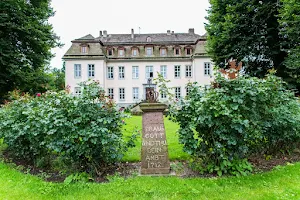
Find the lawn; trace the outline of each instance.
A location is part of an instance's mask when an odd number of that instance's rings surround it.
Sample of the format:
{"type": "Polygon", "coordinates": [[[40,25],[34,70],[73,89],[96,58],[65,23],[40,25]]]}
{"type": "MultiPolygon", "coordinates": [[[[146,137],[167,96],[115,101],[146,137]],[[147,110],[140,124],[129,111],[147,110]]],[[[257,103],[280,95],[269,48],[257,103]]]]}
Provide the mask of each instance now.
{"type": "Polygon", "coordinates": [[[212,178],[208,179],[200,178],[194,178],[184,179],[176,177],[151,177],[147,176],[124,179],[119,177],[113,177],[111,182],[99,184],[93,183],[78,183],[69,185],[61,183],[53,183],[45,182],[40,178],[25,174],[11,168],[6,164],[0,163],[0,199],[48,199],[128,199],[256,199],[300,199],[300,163],[283,167],[277,167],[277,169],[267,173],[251,175],[244,177],[236,177],[212,178]]]}
{"type": "MultiPolygon", "coordinates": [[[[189,155],[183,152],[182,149],[182,145],[179,144],[177,130],[179,129],[179,125],[171,121],[164,117],[164,121],[167,139],[169,155],[170,160],[184,160],[188,159],[189,155]]],[[[125,136],[130,134],[134,131],[136,127],[140,130],[142,129],[142,117],[140,116],[133,116],[130,118],[125,119],[125,125],[123,128],[123,133],[125,136]]],[[[123,159],[125,161],[133,162],[136,161],[140,161],[141,157],[141,135],[136,143],[136,147],[129,150],[123,159]]]]}

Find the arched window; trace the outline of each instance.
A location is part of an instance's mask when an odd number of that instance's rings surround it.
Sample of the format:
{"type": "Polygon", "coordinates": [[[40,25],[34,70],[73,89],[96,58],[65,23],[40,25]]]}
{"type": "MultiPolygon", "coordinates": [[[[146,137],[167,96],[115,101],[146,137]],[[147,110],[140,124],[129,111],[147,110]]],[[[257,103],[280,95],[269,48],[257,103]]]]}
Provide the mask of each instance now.
{"type": "Polygon", "coordinates": [[[151,37],[148,36],[146,40],[147,42],[151,42],[151,37]]]}

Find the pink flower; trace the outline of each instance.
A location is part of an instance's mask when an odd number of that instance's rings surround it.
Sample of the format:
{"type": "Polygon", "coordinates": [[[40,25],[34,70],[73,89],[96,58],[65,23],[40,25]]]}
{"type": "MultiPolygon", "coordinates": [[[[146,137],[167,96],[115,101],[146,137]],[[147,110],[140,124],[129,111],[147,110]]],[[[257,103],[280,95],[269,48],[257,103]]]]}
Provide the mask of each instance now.
{"type": "Polygon", "coordinates": [[[41,96],[41,93],[37,93],[36,96],[39,97],[41,96]]]}

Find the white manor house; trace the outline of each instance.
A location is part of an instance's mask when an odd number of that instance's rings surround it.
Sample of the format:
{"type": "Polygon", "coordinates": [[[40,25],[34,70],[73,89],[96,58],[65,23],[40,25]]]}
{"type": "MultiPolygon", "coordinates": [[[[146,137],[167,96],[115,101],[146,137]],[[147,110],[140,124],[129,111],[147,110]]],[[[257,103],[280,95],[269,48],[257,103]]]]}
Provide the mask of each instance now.
{"type": "MultiPolygon", "coordinates": [[[[213,79],[213,67],[210,59],[205,51],[206,35],[201,36],[194,33],[194,29],[190,28],[187,33],[175,33],[169,30],[165,33],[135,34],[133,28],[130,34],[108,34],[106,30],[100,32],[99,36],[95,38],[90,34],[78,39],[73,40],[71,46],[64,56],[66,71],[66,83],[70,88],[71,92],[75,94],[81,94],[81,89],[78,85],[78,83],[91,79],[99,81],[101,86],[105,89],[107,95],[114,99],[119,106],[124,107],[141,101],[146,99],[146,92],[150,89],[158,89],[154,82],[149,80],[156,78],[159,72],[165,79],[170,80],[167,86],[172,87],[176,98],[184,97],[188,92],[186,85],[189,82],[197,82],[201,85],[205,86],[210,84],[213,79]]],[[[159,100],[163,101],[168,98],[163,93],[159,95],[159,100]]]]}

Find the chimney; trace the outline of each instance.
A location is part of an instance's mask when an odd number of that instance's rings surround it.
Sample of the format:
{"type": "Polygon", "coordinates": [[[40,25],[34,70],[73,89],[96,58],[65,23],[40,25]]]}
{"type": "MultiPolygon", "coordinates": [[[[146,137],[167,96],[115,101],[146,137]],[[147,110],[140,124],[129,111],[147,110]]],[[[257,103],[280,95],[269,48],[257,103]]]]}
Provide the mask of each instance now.
{"type": "Polygon", "coordinates": [[[131,38],[134,39],[134,29],[131,29],[131,38]]]}
{"type": "Polygon", "coordinates": [[[107,31],[105,29],[103,32],[103,37],[107,37],[107,31]]]}
{"type": "Polygon", "coordinates": [[[104,36],[102,35],[102,31],[100,31],[99,34],[100,37],[104,36]]]}
{"type": "Polygon", "coordinates": [[[172,31],[172,35],[174,35],[174,31],[172,31]]]}
{"type": "Polygon", "coordinates": [[[171,35],[170,30],[167,30],[167,35],[171,35]]]}
{"type": "Polygon", "coordinates": [[[188,33],[190,34],[194,34],[194,28],[189,28],[188,33]]]}

